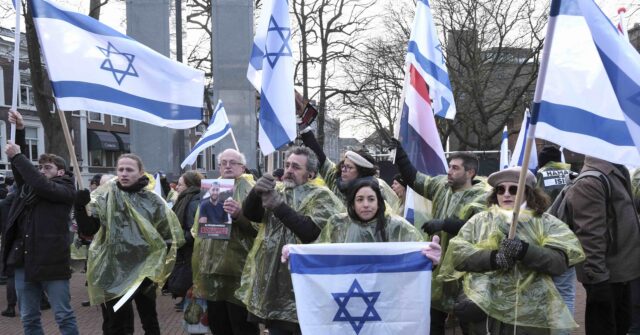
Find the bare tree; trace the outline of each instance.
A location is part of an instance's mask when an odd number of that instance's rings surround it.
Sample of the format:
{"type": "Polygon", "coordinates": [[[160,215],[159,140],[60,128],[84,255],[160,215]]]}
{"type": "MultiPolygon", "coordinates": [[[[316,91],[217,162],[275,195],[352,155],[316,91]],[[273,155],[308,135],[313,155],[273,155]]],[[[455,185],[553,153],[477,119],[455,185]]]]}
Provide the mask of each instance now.
{"type": "Polygon", "coordinates": [[[205,77],[212,80],[212,71],[211,44],[212,38],[211,9],[211,0],[187,0],[187,7],[189,11],[187,15],[187,29],[193,33],[198,35],[195,39],[189,42],[190,49],[187,53],[187,61],[189,65],[205,71],[205,77]]]}

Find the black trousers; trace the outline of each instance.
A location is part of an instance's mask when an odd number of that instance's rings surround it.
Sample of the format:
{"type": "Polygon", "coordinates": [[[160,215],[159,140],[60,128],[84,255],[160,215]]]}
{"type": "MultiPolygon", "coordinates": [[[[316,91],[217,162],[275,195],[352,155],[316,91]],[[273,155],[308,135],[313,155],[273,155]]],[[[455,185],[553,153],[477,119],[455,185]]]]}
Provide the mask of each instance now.
{"type": "Polygon", "coordinates": [[[17,297],[15,287],[15,276],[11,276],[7,278],[6,288],[6,292],[7,302],[8,307],[15,307],[17,303],[17,297]]]}
{"type": "Polygon", "coordinates": [[[446,319],[448,314],[433,308],[430,308],[430,335],[445,335],[445,327],[446,319]]]}
{"type": "Polygon", "coordinates": [[[587,297],[585,313],[585,327],[586,335],[600,335],[604,334],[619,335],[626,335],[631,323],[631,289],[629,281],[624,283],[613,283],[609,284],[611,288],[611,294],[609,299],[602,299],[601,295],[594,294],[594,288],[589,285],[583,285],[586,291],[587,297]]]}
{"type": "Polygon", "coordinates": [[[245,307],[224,301],[207,301],[207,314],[211,331],[214,335],[256,335],[260,332],[257,324],[249,322],[247,320],[248,313],[245,307]]]}
{"type": "Polygon", "coordinates": [[[160,329],[157,317],[156,306],[156,297],[155,293],[156,285],[149,281],[145,280],[129,300],[116,312],[113,311],[113,307],[119,299],[115,299],[102,304],[103,325],[102,327],[104,335],[113,335],[134,334],[134,316],[132,302],[135,302],[136,308],[140,317],[144,333],[150,335],[160,335],[160,329]]]}

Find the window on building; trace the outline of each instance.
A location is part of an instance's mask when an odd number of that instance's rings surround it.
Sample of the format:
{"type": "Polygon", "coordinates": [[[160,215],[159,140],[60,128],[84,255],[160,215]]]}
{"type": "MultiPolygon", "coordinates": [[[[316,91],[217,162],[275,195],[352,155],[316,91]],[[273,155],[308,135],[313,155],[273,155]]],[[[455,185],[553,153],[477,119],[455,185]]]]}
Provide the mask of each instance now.
{"type": "Polygon", "coordinates": [[[119,125],[126,126],[126,118],[117,116],[111,116],[111,124],[114,125],[119,125]]]}
{"type": "Polygon", "coordinates": [[[92,112],[88,112],[88,118],[89,122],[102,123],[104,123],[104,115],[100,113],[92,112]]]}
{"type": "Polygon", "coordinates": [[[206,159],[205,154],[206,150],[202,150],[198,155],[196,159],[196,164],[195,168],[198,170],[206,170],[205,161],[206,159]]]}
{"type": "Polygon", "coordinates": [[[26,126],[25,129],[25,136],[27,148],[27,152],[23,153],[33,162],[37,162],[40,153],[38,151],[38,128],[34,127],[30,127],[26,126]]]}
{"type": "Polygon", "coordinates": [[[33,88],[29,85],[25,84],[21,84],[20,87],[20,104],[19,104],[21,108],[34,109],[35,107],[35,102],[33,92],[33,88]]]}
{"type": "Polygon", "coordinates": [[[89,159],[91,163],[90,166],[95,167],[116,167],[118,157],[123,153],[119,151],[89,150],[89,159]]]}

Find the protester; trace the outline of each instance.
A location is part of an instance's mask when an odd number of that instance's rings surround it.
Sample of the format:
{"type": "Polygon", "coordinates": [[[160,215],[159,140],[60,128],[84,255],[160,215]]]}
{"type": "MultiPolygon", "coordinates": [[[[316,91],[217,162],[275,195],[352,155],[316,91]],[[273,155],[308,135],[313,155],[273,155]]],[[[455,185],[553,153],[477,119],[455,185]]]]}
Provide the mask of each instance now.
{"type": "MultiPolygon", "coordinates": [[[[463,152],[454,154],[449,157],[449,169],[447,175],[433,177],[420,173],[413,166],[399,141],[394,139],[393,145],[396,150],[396,158],[395,162],[405,182],[416,192],[432,202],[431,206],[433,219],[424,223],[421,228],[430,235],[439,234],[444,258],[442,262],[446,261],[446,251],[450,238],[456,235],[459,230],[471,216],[485,209],[485,199],[488,188],[485,182],[476,177],[478,169],[478,161],[476,156],[471,153],[463,152]]],[[[455,299],[458,295],[459,283],[445,283],[438,277],[440,269],[439,267],[433,270],[432,288],[431,335],[443,335],[445,330],[445,323],[448,313],[452,312],[455,299]]]]}
{"type": "Polygon", "coordinates": [[[590,171],[600,171],[606,180],[594,177],[576,179],[574,186],[569,189],[566,194],[569,213],[573,222],[573,229],[583,246],[586,256],[585,262],[576,266],[577,277],[586,290],[585,329],[587,335],[596,334],[626,334],[629,329],[631,321],[631,297],[639,294],[640,260],[640,226],[631,193],[631,183],[628,170],[623,166],[586,155],[581,174],[590,171]]]}
{"type": "Polygon", "coordinates": [[[374,179],[378,181],[384,200],[388,203],[389,211],[396,212],[400,204],[400,199],[385,181],[376,177],[377,171],[377,167],[373,158],[369,153],[363,150],[353,151],[347,151],[343,160],[336,164],[327,158],[322,148],[317,141],[310,127],[308,127],[300,131],[300,136],[305,146],[311,149],[317,157],[319,174],[324,180],[326,184],[345,205],[346,203],[346,198],[350,188],[357,179],[364,178],[374,179]]]}
{"type": "Polygon", "coordinates": [[[398,207],[395,213],[401,216],[404,216],[405,205],[406,197],[407,185],[403,178],[401,174],[397,173],[399,174],[394,175],[393,180],[391,187],[398,197],[399,199],[398,207]]]}
{"type": "MultiPolygon", "coordinates": [[[[191,231],[200,203],[201,181],[204,177],[196,171],[189,171],[180,176],[176,189],[178,194],[176,202],[172,209],[176,215],[180,223],[185,241],[185,244],[177,250],[175,266],[167,282],[168,289],[174,298],[181,297],[183,302],[188,289],[192,286],[192,269],[191,262],[193,250],[194,239],[191,231]]],[[[178,302],[175,307],[182,309],[182,302],[178,302]]]]}
{"type": "Polygon", "coordinates": [[[169,275],[175,263],[176,250],[184,244],[184,236],[178,219],[161,197],[146,188],[149,181],[140,158],[133,154],[123,154],[117,160],[117,179],[108,182],[90,194],[88,189],[78,192],[75,211],[80,233],[86,235],[95,235],[89,250],[87,277],[90,301],[92,305],[100,304],[102,309],[104,334],[124,334],[133,331],[133,313],[131,300],[135,301],[145,334],[159,334],[160,330],[157,318],[155,296],[157,286],[163,284],[169,275]],[[117,301],[130,290],[134,290],[132,297],[116,312],[113,308],[117,301]]]}
{"type": "Polygon", "coordinates": [[[96,188],[100,186],[100,181],[103,175],[101,174],[96,174],[91,178],[89,188],[90,191],[94,191],[96,188]]]}
{"type": "MultiPolygon", "coordinates": [[[[14,275],[7,270],[3,262],[1,262],[0,273],[6,277],[6,290],[7,308],[0,313],[0,315],[7,317],[15,317],[16,313],[15,309],[17,302],[17,298],[15,288],[15,282],[14,275]]],[[[0,201],[0,233],[4,237],[8,224],[8,214],[12,204],[16,196],[16,191],[14,186],[11,186],[6,197],[0,201]]],[[[5,244],[1,244],[0,254],[4,254],[5,244]]]]}
{"type": "Polygon", "coordinates": [[[550,334],[553,329],[568,329],[577,327],[570,312],[554,287],[550,276],[562,274],[570,266],[584,260],[584,254],[577,238],[565,223],[544,212],[549,202],[548,197],[535,187],[536,179],[532,172],[527,171],[523,204],[527,206],[521,209],[514,239],[507,239],[513,212],[521,167],[514,167],[490,174],[488,182],[494,188],[487,200],[489,208],[471,218],[450,242],[442,264],[440,273],[444,280],[454,282],[462,278],[464,295],[459,296],[455,306],[455,314],[464,322],[468,322],[470,334],[550,334]]]}
{"type": "Polygon", "coordinates": [[[282,247],[286,244],[309,243],[315,241],[329,217],[345,210],[340,201],[329,189],[310,182],[316,175],[318,163],[317,157],[310,149],[303,147],[292,147],[286,153],[285,172],[282,183],[276,184],[274,176],[267,174],[260,178],[245,200],[242,210],[245,216],[252,221],[262,223],[244,270],[241,288],[235,293],[246,305],[252,321],[265,323],[271,335],[292,334],[300,334],[289,268],[279,262],[282,247]]]}
{"type": "Polygon", "coordinates": [[[24,124],[19,112],[9,111],[9,122],[16,125],[16,143],[8,142],[5,152],[10,161],[17,188],[16,193],[18,197],[12,202],[2,240],[4,248],[2,256],[3,262],[8,269],[9,273],[13,272],[20,314],[25,334],[39,334],[43,332],[40,317],[40,305],[44,290],[47,294],[61,334],[78,334],[75,316],[70,304],[69,281],[71,276],[69,226],[70,214],[75,194],[74,180],[68,171],[65,160],[56,155],[45,153],[39,157],[39,170],[22,152],[22,148],[26,148],[24,124]]]}
{"type": "Polygon", "coordinates": [[[192,263],[193,267],[194,295],[206,299],[207,312],[209,323],[212,333],[217,334],[243,335],[248,334],[255,335],[258,331],[258,326],[247,321],[248,314],[244,303],[233,295],[240,286],[241,276],[248,255],[258,230],[244,215],[241,208],[242,203],[255,183],[253,176],[245,173],[246,157],[235,149],[227,149],[218,155],[218,162],[222,178],[235,180],[232,199],[220,199],[223,203],[224,211],[232,218],[230,238],[225,240],[204,238],[198,235],[197,226],[191,231],[195,238],[192,263]]]}

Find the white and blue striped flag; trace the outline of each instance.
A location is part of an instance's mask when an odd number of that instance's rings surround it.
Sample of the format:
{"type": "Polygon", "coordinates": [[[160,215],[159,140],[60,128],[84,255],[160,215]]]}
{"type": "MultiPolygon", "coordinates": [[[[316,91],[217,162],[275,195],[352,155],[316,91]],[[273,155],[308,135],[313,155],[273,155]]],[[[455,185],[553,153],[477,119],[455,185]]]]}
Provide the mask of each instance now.
{"type": "Polygon", "coordinates": [[[640,166],[640,154],[637,146],[640,142],[640,56],[592,0],[552,0],[549,25],[544,52],[548,54],[546,69],[541,65],[539,78],[543,78],[541,87],[536,88],[540,97],[534,100],[533,123],[537,123],[536,137],[544,138],[568,149],[612,162],[632,166],[640,166]]]}
{"type": "Polygon", "coordinates": [[[287,0],[265,0],[262,5],[262,9],[255,35],[253,47],[248,67],[247,78],[260,93],[259,134],[259,144],[262,152],[265,156],[293,141],[296,136],[296,124],[294,87],[293,83],[294,75],[291,42],[291,31],[287,0]]]}
{"type": "Polygon", "coordinates": [[[500,150],[499,169],[501,170],[505,169],[509,167],[509,159],[508,138],[508,133],[507,126],[505,126],[502,134],[502,138],[500,150]]]}
{"type": "Polygon", "coordinates": [[[201,122],[201,115],[204,93],[204,73],[172,60],[135,41],[129,37],[85,15],[59,7],[49,0],[28,0],[32,7],[32,14],[54,93],[58,106],[62,110],[85,110],[114,115],[166,127],[181,129],[194,127],[201,122]]]}
{"type": "Polygon", "coordinates": [[[181,164],[181,168],[184,169],[186,165],[191,165],[196,161],[197,157],[202,151],[216,143],[232,132],[231,126],[226,113],[222,100],[219,100],[211,118],[207,129],[181,164]]]}
{"type": "MultiPolygon", "coordinates": [[[[511,159],[509,166],[512,167],[518,166],[522,166],[525,151],[525,147],[527,135],[529,131],[531,116],[528,109],[526,109],[523,119],[518,137],[512,154],[511,159]]],[[[535,173],[538,164],[537,153],[537,148],[534,142],[531,151],[531,155],[529,160],[528,169],[535,173]]]]}
{"type": "Polygon", "coordinates": [[[419,251],[429,244],[422,242],[391,242],[387,243],[350,243],[295,245],[290,245],[289,260],[299,322],[303,335],[362,335],[429,334],[430,320],[429,316],[431,289],[432,262],[419,251]]]}

